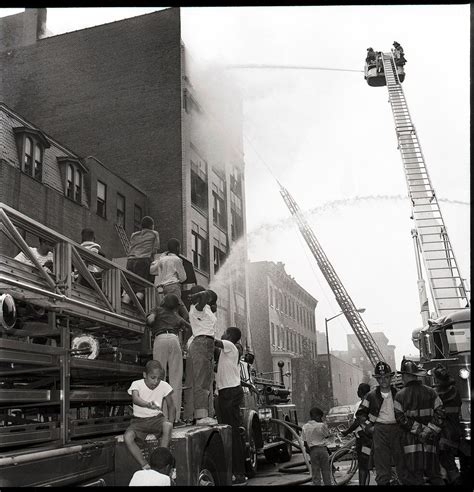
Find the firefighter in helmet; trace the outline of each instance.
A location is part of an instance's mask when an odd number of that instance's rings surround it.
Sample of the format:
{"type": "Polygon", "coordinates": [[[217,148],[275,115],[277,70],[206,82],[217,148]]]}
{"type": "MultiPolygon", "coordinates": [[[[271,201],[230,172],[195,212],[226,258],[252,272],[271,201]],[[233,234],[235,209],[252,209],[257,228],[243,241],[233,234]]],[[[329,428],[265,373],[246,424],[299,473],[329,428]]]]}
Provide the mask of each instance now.
{"type": "Polygon", "coordinates": [[[381,361],[376,364],[374,371],[374,377],[379,385],[374,389],[366,394],[356,413],[356,417],[365,433],[373,436],[373,455],[376,474],[376,485],[390,485],[392,478],[392,465],[396,465],[396,470],[399,477],[403,474],[403,457],[400,442],[400,431],[394,414],[394,403],[397,390],[391,383],[394,373],[386,362],[381,361]]]}
{"type": "Polygon", "coordinates": [[[437,442],[445,420],[445,412],[442,401],[434,389],[423,384],[419,378],[428,374],[415,361],[403,359],[401,365],[401,371],[405,387],[395,395],[395,413],[396,419],[403,431],[401,437],[405,462],[405,469],[402,481],[403,485],[424,485],[424,478],[427,477],[432,485],[444,485],[441,475],[437,442]]]}
{"type": "Polygon", "coordinates": [[[435,388],[443,404],[446,414],[445,424],[440,433],[439,446],[439,457],[441,465],[446,471],[446,479],[449,484],[460,485],[460,474],[455,461],[455,457],[459,449],[459,445],[462,434],[461,424],[459,418],[460,409],[462,402],[461,397],[456,388],[454,379],[449,374],[445,367],[439,364],[433,371],[435,381],[435,388]]]}

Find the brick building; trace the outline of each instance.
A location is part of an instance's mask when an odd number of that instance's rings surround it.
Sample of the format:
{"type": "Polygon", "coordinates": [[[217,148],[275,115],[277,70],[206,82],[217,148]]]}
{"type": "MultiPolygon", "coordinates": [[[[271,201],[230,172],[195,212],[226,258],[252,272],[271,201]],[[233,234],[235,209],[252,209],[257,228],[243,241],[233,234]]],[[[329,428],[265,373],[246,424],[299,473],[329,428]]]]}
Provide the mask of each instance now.
{"type": "Polygon", "coordinates": [[[250,322],[252,337],[252,345],[256,355],[257,369],[258,373],[267,373],[266,378],[273,372],[279,381],[279,375],[278,361],[285,361],[284,372],[290,372],[291,376],[286,381],[291,389],[294,380],[299,375],[292,373],[292,359],[304,356],[316,362],[317,354],[316,327],[315,322],[315,310],[318,301],[299,285],[291,276],[286,273],[283,263],[279,262],[260,261],[249,263],[250,322]]]}
{"type": "Polygon", "coordinates": [[[0,80],[0,95],[10,107],[81,155],[94,155],[99,161],[107,163],[119,175],[143,191],[148,196],[148,213],[154,218],[164,246],[169,238],[176,237],[181,241],[183,254],[193,260],[199,283],[213,286],[219,294],[219,331],[230,324],[245,325],[247,300],[245,268],[247,253],[245,237],[245,194],[241,109],[238,94],[226,78],[204,73],[194,69],[181,40],[180,9],[172,8],[153,13],[51,37],[41,37],[38,33],[32,42],[0,51],[0,63],[4,75],[0,80]],[[231,251],[232,255],[225,275],[216,275],[231,251]]]}
{"type": "MultiPolygon", "coordinates": [[[[124,251],[114,224],[120,224],[130,234],[137,229],[142,216],[147,212],[147,197],[142,191],[115,174],[92,156],[82,158],[34,125],[13,111],[4,104],[0,103],[0,202],[8,205],[77,242],[81,242],[80,232],[85,226],[94,229],[98,241],[107,257],[111,258],[124,256],[124,251]]],[[[9,251],[12,246],[2,235],[0,245],[4,254],[15,255],[18,251],[9,251]]],[[[35,238],[26,238],[28,242],[35,243],[35,238]]]]}

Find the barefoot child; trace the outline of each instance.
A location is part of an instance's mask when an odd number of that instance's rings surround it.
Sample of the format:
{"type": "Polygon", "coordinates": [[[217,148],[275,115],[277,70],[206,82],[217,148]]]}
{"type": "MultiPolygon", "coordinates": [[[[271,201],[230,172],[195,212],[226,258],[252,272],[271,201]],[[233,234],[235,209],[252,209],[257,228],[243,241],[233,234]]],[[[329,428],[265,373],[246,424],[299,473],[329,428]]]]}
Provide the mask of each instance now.
{"type": "Polygon", "coordinates": [[[133,418],[124,435],[124,440],[131,454],[143,469],[150,469],[150,465],[146,461],[140,449],[135,441],[138,439],[142,441],[146,439],[147,434],[154,434],[157,438],[161,438],[160,446],[168,448],[176,410],[172,396],[173,390],[169,384],[162,380],[163,369],[159,361],[151,360],[145,365],[144,379],[133,381],[127,392],[132,395],[133,403],[133,418]],[[169,421],[167,422],[161,408],[164,399],[166,401],[169,421]]]}

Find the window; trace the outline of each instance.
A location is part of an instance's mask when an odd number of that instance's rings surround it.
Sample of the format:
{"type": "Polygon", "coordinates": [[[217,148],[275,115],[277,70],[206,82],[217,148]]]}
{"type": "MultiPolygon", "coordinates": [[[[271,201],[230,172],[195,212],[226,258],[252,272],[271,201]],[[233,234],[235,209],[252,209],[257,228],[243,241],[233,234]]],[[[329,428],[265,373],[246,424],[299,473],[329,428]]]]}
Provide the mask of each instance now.
{"type": "Polygon", "coordinates": [[[106,217],[106,185],[100,181],[97,181],[97,215],[98,215],[104,218],[106,217]]]}
{"type": "Polygon", "coordinates": [[[201,210],[207,213],[208,207],[208,195],[207,172],[207,163],[199,161],[197,163],[191,160],[191,203],[201,210]]]}
{"type": "Polygon", "coordinates": [[[24,173],[38,180],[42,181],[42,173],[44,154],[44,150],[50,147],[50,143],[46,138],[43,133],[38,130],[26,127],[15,127],[13,130],[15,136],[21,169],[24,173]]]}
{"type": "Polygon", "coordinates": [[[121,226],[125,228],[125,197],[117,192],[117,205],[116,216],[117,214],[116,223],[121,226]]]}
{"type": "Polygon", "coordinates": [[[73,164],[68,164],[67,167],[66,189],[66,196],[69,198],[73,199],[74,187],[74,169],[72,165],[73,164]]]}
{"type": "Polygon", "coordinates": [[[207,232],[200,227],[196,224],[192,222],[192,245],[193,263],[194,267],[206,272],[208,271],[209,256],[208,251],[208,247],[207,232]]]}
{"type": "Polygon", "coordinates": [[[35,145],[34,160],[34,164],[33,177],[36,179],[41,180],[42,175],[43,155],[43,151],[39,144],[37,142],[35,145]]]}
{"type": "Polygon", "coordinates": [[[61,156],[56,158],[60,168],[63,179],[65,194],[67,198],[80,204],[82,203],[83,179],[84,174],[88,172],[88,170],[81,162],[79,158],[68,156],[61,156]]]}
{"type": "Polygon", "coordinates": [[[243,219],[242,202],[241,197],[236,196],[232,191],[230,195],[231,209],[231,216],[232,220],[231,227],[232,240],[234,241],[241,237],[243,233],[243,219]]]}
{"type": "Polygon", "coordinates": [[[274,323],[272,322],[269,324],[271,325],[270,330],[270,336],[271,344],[273,345],[275,344],[274,333],[274,323]]]}
{"type": "Polygon", "coordinates": [[[216,274],[224,262],[226,258],[226,253],[223,249],[221,244],[216,240],[214,240],[214,274],[216,274]]]}
{"type": "Polygon", "coordinates": [[[271,286],[269,286],[269,302],[270,306],[273,306],[273,290],[271,286]]]}
{"type": "Polygon", "coordinates": [[[226,187],[225,180],[219,175],[214,171],[214,178],[216,182],[212,184],[213,208],[213,220],[215,224],[224,229],[228,228],[227,227],[227,222],[226,199],[226,187]]]}
{"type": "Polygon", "coordinates": [[[133,220],[134,232],[137,231],[141,230],[142,211],[141,207],[135,204],[134,207],[134,222],[133,220]]]}
{"type": "Polygon", "coordinates": [[[32,151],[33,145],[32,140],[30,137],[26,137],[25,142],[24,158],[23,169],[26,174],[31,175],[32,175],[33,164],[33,149],[32,151]]]}
{"type": "Polygon", "coordinates": [[[81,202],[82,194],[82,175],[81,171],[77,168],[75,170],[75,182],[74,184],[75,188],[74,199],[75,201],[80,203],[81,202]]]}

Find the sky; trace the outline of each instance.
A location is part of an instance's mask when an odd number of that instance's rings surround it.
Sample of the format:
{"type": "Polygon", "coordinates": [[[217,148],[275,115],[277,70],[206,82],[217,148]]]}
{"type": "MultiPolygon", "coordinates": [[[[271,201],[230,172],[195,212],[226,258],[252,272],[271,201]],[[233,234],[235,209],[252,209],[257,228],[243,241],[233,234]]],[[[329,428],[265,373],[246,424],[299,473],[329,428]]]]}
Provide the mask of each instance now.
{"type": "MultiPolygon", "coordinates": [[[[421,325],[415,258],[411,234],[410,206],[386,87],[368,87],[362,73],[367,47],[389,52],[394,40],[402,43],[407,61],[404,92],[462,275],[470,280],[470,182],[469,5],[431,5],[275,7],[203,7],[182,9],[182,38],[191,56],[202,65],[272,64],[309,66],[353,70],[361,72],[318,70],[235,70],[231,72],[243,98],[244,147],[246,170],[246,199],[249,258],[253,261],[283,261],[287,272],[319,301],[316,311],[317,330],[324,331],[324,320],[341,312],[335,298],[298,231],[277,189],[276,178],[287,188],[306,215],[315,234],[338,275],[357,307],[366,309],[362,316],[370,331],[383,331],[396,349],[397,366],[404,355],[417,353],[411,341],[411,331],[421,325]]],[[[160,10],[156,8],[48,8],[48,30],[57,34],[160,10]]],[[[331,349],[346,350],[346,335],[352,331],[343,315],[328,323],[331,349]]],[[[0,16],[16,13],[22,9],[1,9],[0,16]]]]}

